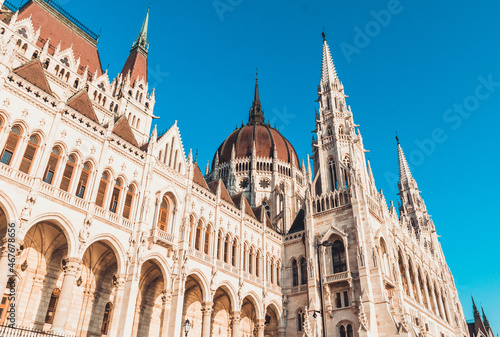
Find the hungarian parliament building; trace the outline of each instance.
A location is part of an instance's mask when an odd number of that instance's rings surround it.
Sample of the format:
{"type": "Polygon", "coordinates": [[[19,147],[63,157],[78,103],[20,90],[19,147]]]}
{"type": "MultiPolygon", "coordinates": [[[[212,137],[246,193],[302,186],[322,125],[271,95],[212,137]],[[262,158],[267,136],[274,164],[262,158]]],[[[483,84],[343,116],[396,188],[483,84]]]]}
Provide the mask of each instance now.
{"type": "Polygon", "coordinates": [[[162,113],[155,110],[155,89],[148,86],[148,11],[126,61],[116,79],[103,70],[97,47],[98,36],[52,0],[28,0],[19,8],[7,0],[0,0],[0,231],[2,251],[0,259],[0,336],[11,336],[47,336],[188,337],[228,336],[237,337],[300,336],[371,337],[380,336],[443,337],[494,336],[486,317],[475,310],[475,324],[467,324],[451,272],[445,260],[436,230],[398,140],[393,157],[398,157],[399,197],[398,210],[376,187],[370,164],[366,159],[363,140],[336,71],[324,33],[322,43],[321,77],[318,88],[317,112],[310,117],[315,128],[310,157],[299,159],[291,142],[265,121],[257,80],[254,93],[249,92],[248,122],[233,130],[214,152],[212,163],[201,171],[191,151],[185,150],[177,122],[160,134],[151,121],[162,113]]]}

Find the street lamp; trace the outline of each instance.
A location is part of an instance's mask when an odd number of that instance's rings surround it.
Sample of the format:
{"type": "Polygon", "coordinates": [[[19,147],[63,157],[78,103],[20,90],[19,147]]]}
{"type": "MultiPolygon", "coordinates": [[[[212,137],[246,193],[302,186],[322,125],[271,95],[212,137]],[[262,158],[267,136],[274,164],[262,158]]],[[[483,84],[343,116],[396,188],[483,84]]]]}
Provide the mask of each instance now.
{"type": "Polygon", "coordinates": [[[188,318],[187,320],[186,318],[185,324],[184,322],[184,326],[185,336],[187,337],[188,335],[188,333],[191,327],[191,323],[188,318]]]}
{"type": "MultiPolygon", "coordinates": [[[[322,278],[321,267],[320,253],[319,251],[321,246],[326,247],[330,247],[334,244],[330,241],[326,241],[321,243],[318,242],[317,246],[318,266],[319,279],[320,287],[320,297],[321,305],[322,321],[323,335],[326,336],[325,324],[324,311],[323,290],[322,278]]],[[[313,317],[316,317],[316,312],[315,310],[313,317]]]]}

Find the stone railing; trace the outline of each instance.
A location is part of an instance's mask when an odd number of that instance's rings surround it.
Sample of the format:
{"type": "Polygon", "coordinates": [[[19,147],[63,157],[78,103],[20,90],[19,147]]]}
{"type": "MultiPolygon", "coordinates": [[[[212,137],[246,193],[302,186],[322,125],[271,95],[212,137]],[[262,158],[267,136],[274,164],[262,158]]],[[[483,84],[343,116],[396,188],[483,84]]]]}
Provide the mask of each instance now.
{"type": "Polygon", "coordinates": [[[323,279],[323,284],[329,284],[341,282],[349,282],[352,278],[351,273],[350,271],[346,271],[344,272],[338,273],[325,276],[323,279]]]}
{"type": "Polygon", "coordinates": [[[315,214],[330,210],[350,203],[350,198],[348,190],[342,189],[344,190],[337,190],[328,192],[314,198],[313,203],[313,211],[315,214]]]}
{"type": "MultiPolygon", "coordinates": [[[[175,239],[174,235],[168,233],[164,231],[157,228],[154,228],[150,230],[150,239],[154,242],[152,243],[157,243],[164,246],[169,247],[173,246],[174,240],[175,239]]],[[[200,253],[202,252],[195,251],[195,252],[200,253]]]]}
{"type": "Polygon", "coordinates": [[[17,170],[16,170],[9,166],[0,163],[0,178],[5,180],[8,179],[13,181],[17,183],[28,187],[33,185],[34,178],[17,170]]]}

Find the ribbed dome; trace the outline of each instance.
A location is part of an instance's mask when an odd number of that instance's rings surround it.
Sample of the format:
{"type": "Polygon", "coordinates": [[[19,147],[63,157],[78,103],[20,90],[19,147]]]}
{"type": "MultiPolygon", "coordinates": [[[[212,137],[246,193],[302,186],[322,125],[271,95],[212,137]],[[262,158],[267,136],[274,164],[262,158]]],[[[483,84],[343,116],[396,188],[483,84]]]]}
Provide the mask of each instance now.
{"type": "Polygon", "coordinates": [[[255,138],[256,144],[256,157],[273,158],[273,153],[274,145],[276,146],[277,158],[282,161],[289,163],[293,163],[294,167],[299,167],[299,163],[297,155],[293,147],[287,139],[276,130],[265,124],[248,124],[233,131],[229,136],[219,147],[217,151],[219,159],[219,163],[215,163],[217,156],[215,154],[212,164],[212,168],[215,168],[216,164],[222,164],[230,160],[233,146],[234,145],[236,158],[250,157],[252,154],[253,143],[255,138]]]}

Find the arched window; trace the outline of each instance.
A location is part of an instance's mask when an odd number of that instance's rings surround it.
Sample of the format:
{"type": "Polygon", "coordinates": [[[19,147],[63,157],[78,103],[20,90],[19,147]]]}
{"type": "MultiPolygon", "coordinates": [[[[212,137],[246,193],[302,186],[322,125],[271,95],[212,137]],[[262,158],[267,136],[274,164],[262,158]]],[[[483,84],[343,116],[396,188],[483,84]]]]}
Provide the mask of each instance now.
{"type": "Polygon", "coordinates": [[[139,129],[140,127],[140,118],[138,118],[137,121],[136,128],[139,129]]]}
{"type": "Polygon", "coordinates": [[[209,254],[210,243],[211,233],[211,226],[209,225],[207,225],[205,232],[204,252],[205,254],[209,254]]]}
{"type": "Polygon", "coordinates": [[[244,257],[243,259],[244,263],[243,261],[244,267],[244,271],[248,272],[248,262],[247,262],[249,250],[248,247],[248,246],[245,242],[244,247],[244,257]]]}
{"type": "Polygon", "coordinates": [[[351,325],[349,323],[347,326],[347,337],[353,337],[353,330],[351,325]]]}
{"type": "Polygon", "coordinates": [[[23,56],[26,52],[28,47],[26,43],[25,43],[22,48],[21,50],[21,54],[23,54],[23,56]]]}
{"type": "Polygon", "coordinates": [[[292,286],[298,286],[299,284],[298,272],[298,268],[297,261],[294,259],[292,262],[292,286]]]}
{"type": "Polygon", "coordinates": [[[20,127],[16,126],[14,126],[11,130],[8,137],[1,156],[0,162],[6,165],[10,165],[12,159],[18,144],[21,135],[21,131],[20,127]]]}
{"type": "Polygon", "coordinates": [[[307,274],[307,262],[305,258],[301,258],[300,261],[300,267],[301,279],[301,283],[302,285],[307,284],[308,275],[307,274]]]}
{"type": "Polygon", "coordinates": [[[24,173],[29,174],[32,163],[37,151],[39,143],[39,137],[35,135],[32,135],[29,140],[25,151],[20,165],[19,170],[24,173]]]}
{"type": "Polygon", "coordinates": [[[339,330],[341,331],[339,331],[340,333],[340,337],[346,337],[346,334],[345,327],[342,325],[339,330]]]}
{"type": "Polygon", "coordinates": [[[76,193],[77,197],[82,198],[84,198],[87,185],[89,179],[90,173],[92,166],[90,162],[86,162],[83,166],[82,172],[81,172],[80,176],[76,193]]]}
{"type": "Polygon", "coordinates": [[[336,169],[335,162],[333,158],[329,158],[328,162],[329,162],[330,177],[330,181],[332,186],[332,190],[338,190],[338,183],[336,169]]]}
{"type": "Polygon", "coordinates": [[[222,260],[223,254],[222,255],[223,245],[223,235],[222,231],[219,231],[218,236],[218,249],[217,258],[220,260],[222,260]]]}
{"type": "Polygon", "coordinates": [[[47,69],[50,63],[50,60],[48,59],[47,58],[43,64],[43,68],[46,69],[47,69]]]}
{"type": "Polygon", "coordinates": [[[45,319],[45,323],[48,324],[52,324],[55,312],[60,294],[60,289],[56,288],[52,292],[51,296],[45,319]]]}
{"type": "Polygon", "coordinates": [[[75,79],[73,86],[76,90],[77,89],[79,84],[79,79],[77,79],[79,78],[75,79]]]}
{"type": "Polygon", "coordinates": [[[115,184],[113,188],[111,200],[110,204],[109,209],[111,212],[116,213],[118,205],[119,199],[120,201],[120,197],[122,186],[122,182],[120,179],[116,179],[115,182],[115,184]]]}
{"type": "Polygon", "coordinates": [[[230,238],[229,234],[227,234],[225,239],[224,246],[224,261],[225,263],[229,263],[229,257],[230,251],[229,253],[230,242],[230,238]]]}
{"type": "Polygon", "coordinates": [[[249,268],[248,272],[251,274],[255,273],[254,272],[253,267],[254,251],[253,247],[250,247],[249,256],[249,262],[248,264],[249,268]]]}
{"type": "Polygon", "coordinates": [[[113,304],[110,302],[109,301],[106,305],[104,313],[103,322],[101,328],[101,334],[103,335],[107,335],[108,333],[111,315],[113,307],[113,304]]]}
{"type": "Polygon", "coordinates": [[[96,200],[96,205],[100,207],[103,207],[107,189],[109,181],[109,174],[106,172],[104,172],[101,177],[100,183],[98,189],[96,200]]]}
{"type": "Polygon", "coordinates": [[[167,226],[169,210],[169,203],[166,197],[163,197],[161,202],[160,207],[157,226],[160,230],[165,231],[167,230],[167,226]]]}
{"type": "Polygon", "coordinates": [[[133,185],[130,185],[128,188],[126,195],[123,212],[123,217],[127,218],[128,219],[130,218],[131,210],[134,197],[135,190],[133,185]]]}
{"type": "Polygon", "coordinates": [[[380,248],[382,260],[382,268],[385,275],[391,277],[391,273],[390,272],[388,255],[386,246],[384,241],[381,237],[380,242],[380,248]]]}
{"type": "Polygon", "coordinates": [[[297,331],[302,331],[303,329],[303,325],[304,315],[301,309],[297,313],[296,319],[297,331]]]}
{"type": "Polygon", "coordinates": [[[261,261],[261,254],[259,249],[256,254],[256,271],[255,273],[257,277],[260,277],[261,261]]]}
{"type": "Polygon", "coordinates": [[[280,264],[279,260],[276,264],[276,285],[280,286],[280,269],[281,267],[280,264]]]}
{"type": "Polygon", "coordinates": [[[51,184],[53,180],[55,172],[57,168],[59,162],[60,156],[60,150],[58,147],[54,147],[50,155],[46,170],[45,171],[43,181],[49,184],[51,184]]]}
{"type": "Polygon", "coordinates": [[[195,230],[195,220],[193,216],[191,214],[190,219],[190,225],[189,246],[192,246],[193,244],[193,238],[195,230]]]}
{"type": "Polygon", "coordinates": [[[60,187],[61,190],[68,192],[73,174],[76,161],[76,159],[75,155],[70,155],[67,160],[66,165],[64,169],[60,187]]]}
{"type": "Polygon", "coordinates": [[[201,237],[203,224],[201,220],[199,220],[196,228],[195,245],[195,249],[201,251],[201,237]]]}
{"type": "Polygon", "coordinates": [[[237,251],[237,240],[238,239],[234,238],[232,246],[232,266],[236,267],[237,259],[237,255],[236,257],[237,251]]]}
{"type": "Polygon", "coordinates": [[[333,132],[331,126],[328,126],[327,129],[327,136],[332,136],[333,134],[333,132]]]}
{"type": "Polygon", "coordinates": [[[338,240],[337,240],[333,243],[332,247],[332,251],[333,269],[334,273],[338,273],[343,272],[347,270],[346,257],[346,255],[344,245],[342,241],[338,240]]]}

